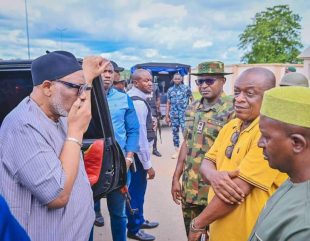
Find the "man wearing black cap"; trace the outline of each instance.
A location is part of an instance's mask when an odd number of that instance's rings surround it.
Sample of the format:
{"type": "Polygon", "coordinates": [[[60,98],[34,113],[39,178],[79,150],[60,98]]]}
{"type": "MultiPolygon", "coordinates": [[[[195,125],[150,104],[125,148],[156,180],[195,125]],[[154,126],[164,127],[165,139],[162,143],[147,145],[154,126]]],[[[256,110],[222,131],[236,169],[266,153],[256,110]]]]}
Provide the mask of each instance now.
{"type": "Polygon", "coordinates": [[[127,82],[123,79],[121,79],[120,72],[124,71],[124,69],[123,67],[119,67],[114,61],[111,61],[111,62],[113,66],[114,72],[113,81],[113,85],[116,89],[121,91],[125,91],[126,83],[127,82]]]}
{"type": "Polygon", "coordinates": [[[73,54],[63,51],[54,51],[40,57],[32,62],[31,70],[34,87],[31,95],[25,98],[3,121],[0,133],[0,193],[5,197],[13,213],[33,241],[88,240],[91,229],[94,222],[93,200],[92,193],[82,160],[81,149],[83,135],[89,124],[91,117],[91,108],[90,93],[93,79],[102,72],[108,61],[100,57],[86,57],[83,62],[83,70],[73,54]]]}

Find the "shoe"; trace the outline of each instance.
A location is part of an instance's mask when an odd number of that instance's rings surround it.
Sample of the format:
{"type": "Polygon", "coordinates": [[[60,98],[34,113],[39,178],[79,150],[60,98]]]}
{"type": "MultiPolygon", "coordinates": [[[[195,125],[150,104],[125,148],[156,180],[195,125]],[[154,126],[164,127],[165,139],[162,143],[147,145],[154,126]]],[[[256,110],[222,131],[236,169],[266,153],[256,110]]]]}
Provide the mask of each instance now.
{"type": "Polygon", "coordinates": [[[155,228],[160,224],[157,222],[151,222],[147,220],[144,220],[146,221],[142,224],[141,229],[150,229],[155,228]]]}
{"type": "Polygon", "coordinates": [[[161,157],[162,156],[160,152],[157,150],[153,150],[152,154],[156,156],[161,157]]]}
{"type": "Polygon", "coordinates": [[[96,212],[96,216],[95,220],[94,225],[100,227],[104,226],[104,218],[101,213],[102,212],[98,212],[97,214],[96,212]]]}
{"type": "Polygon", "coordinates": [[[127,235],[127,237],[135,240],[150,241],[151,241],[155,240],[155,236],[145,233],[143,230],[139,230],[136,234],[132,234],[128,232],[127,235]]]}

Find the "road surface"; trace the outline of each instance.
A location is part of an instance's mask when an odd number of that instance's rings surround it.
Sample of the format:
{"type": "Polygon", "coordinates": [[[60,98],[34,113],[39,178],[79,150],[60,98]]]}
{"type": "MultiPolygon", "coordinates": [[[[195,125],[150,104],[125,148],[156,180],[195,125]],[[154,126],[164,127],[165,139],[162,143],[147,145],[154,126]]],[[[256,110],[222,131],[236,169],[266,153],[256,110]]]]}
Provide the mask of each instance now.
{"type": "MultiPolygon", "coordinates": [[[[145,198],[144,212],[145,218],[151,221],[157,221],[161,224],[156,228],[147,230],[145,231],[155,236],[157,241],[185,241],[187,240],[182,217],[181,207],[175,204],[172,200],[170,192],[172,177],[176,163],[176,159],[171,159],[172,154],[174,153],[174,149],[172,141],[172,133],[171,128],[165,127],[162,131],[162,143],[158,139],[158,149],[162,155],[162,157],[157,157],[152,154],[152,162],[156,172],[156,176],[155,179],[148,182],[147,192],[145,198]]],[[[104,227],[95,227],[94,234],[94,241],[112,241],[112,235],[111,237],[109,214],[106,205],[106,200],[101,198],[101,209],[106,222],[104,227]]]]}

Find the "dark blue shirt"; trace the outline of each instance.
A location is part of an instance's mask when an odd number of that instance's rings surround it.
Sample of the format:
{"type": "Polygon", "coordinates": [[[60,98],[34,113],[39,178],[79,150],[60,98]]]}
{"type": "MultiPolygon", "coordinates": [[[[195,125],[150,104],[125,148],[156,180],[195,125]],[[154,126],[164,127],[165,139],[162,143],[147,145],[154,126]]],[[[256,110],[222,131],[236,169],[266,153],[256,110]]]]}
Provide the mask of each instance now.
{"type": "Polygon", "coordinates": [[[3,241],[17,241],[15,240],[22,241],[30,241],[30,239],[25,231],[17,221],[11,213],[7,204],[3,197],[0,194],[0,240],[3,241]]]}

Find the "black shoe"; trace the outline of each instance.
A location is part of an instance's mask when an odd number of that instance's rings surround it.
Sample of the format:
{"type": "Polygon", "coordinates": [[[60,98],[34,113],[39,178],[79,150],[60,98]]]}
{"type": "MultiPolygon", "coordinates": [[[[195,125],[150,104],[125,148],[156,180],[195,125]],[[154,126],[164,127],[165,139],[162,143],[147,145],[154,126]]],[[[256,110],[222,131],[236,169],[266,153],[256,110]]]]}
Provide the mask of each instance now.
{"type": "Polygon", "coordinates": [[[94,224],[95,225],[99,227],[105,226],[104,225],[104,219],[101,213],[102,212],[98,212],[97,214],[96,212],[96,216],[94,224]]]}
{"type": "Polygon", "coordinates": [[[142,230],[140,230],[135,234],[133,234],[127,233],[127,237],[135,240],[150,241],[156,240],[154,239],[156,238],[152,235],[146,233],[142,230]]]}
{"type": "Polygon", "coordinates": [[[161,157],[162,156],[158,150],[153,150],[152,154],[156,156],[161,157]]]}
{"type": "Polygon", "coordinates": [[[142,224],[141,229],[150,229],[155,228],[160,224],[157,222],[151,222],[147,220],[144,220],[146,221],[142,224]]]}

